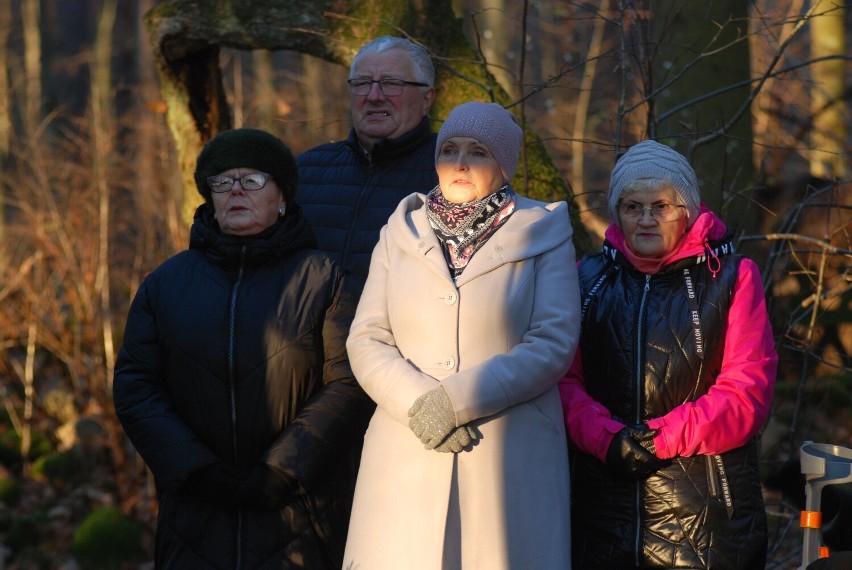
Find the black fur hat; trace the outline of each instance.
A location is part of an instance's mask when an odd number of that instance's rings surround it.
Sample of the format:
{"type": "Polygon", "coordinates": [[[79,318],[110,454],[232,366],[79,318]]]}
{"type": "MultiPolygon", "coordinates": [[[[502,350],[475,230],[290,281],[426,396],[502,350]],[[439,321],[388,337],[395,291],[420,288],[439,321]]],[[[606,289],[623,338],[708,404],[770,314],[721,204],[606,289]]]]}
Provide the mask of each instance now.
{"type": "Polygon", "coordinates": [[[296,195],[298,183],[298,165],[289,147],[277,137],[263,130],[248,128],[241,128],[222,132],[207,142],[198,157],[194,177],[198,190],[207,202],[211,202],[211,190],[206,181],[207,178],[233,168],[251,168],[270,174],[282,192],[287,204],[293,203],[296,195]]]}

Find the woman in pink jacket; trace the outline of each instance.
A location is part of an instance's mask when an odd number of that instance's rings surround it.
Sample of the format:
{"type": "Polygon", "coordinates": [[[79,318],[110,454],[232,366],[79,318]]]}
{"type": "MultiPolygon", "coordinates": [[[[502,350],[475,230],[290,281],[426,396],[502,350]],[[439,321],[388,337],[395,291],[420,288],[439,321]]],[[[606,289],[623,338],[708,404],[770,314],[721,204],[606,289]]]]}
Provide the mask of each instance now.
{"type": "Polygon", "coordinates": [[[701,203],[696,175],[683,156],[656,141],[644,141],[629,149],[614,166],[607,200],[614,223],[607,231],[602,253],[586,256],[579,264],[582,311],[581,340],[573,365],[560,385],[568,436],[577,448],[572,457],[572,544],[574,568],[633,568],[750,569],[764,568],[766,552],[766,520],[759,479],[757,433],[769,414],[777,361],[760,275],[754,262],[736,253],[726,224],[701,203]]]}

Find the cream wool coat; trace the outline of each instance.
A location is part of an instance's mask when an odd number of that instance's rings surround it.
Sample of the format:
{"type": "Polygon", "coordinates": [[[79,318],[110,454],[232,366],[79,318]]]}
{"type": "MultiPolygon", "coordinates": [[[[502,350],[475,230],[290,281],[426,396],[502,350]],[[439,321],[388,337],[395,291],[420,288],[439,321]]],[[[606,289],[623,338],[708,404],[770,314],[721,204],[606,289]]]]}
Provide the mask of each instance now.
{"type": "Polygon", "coordinates": [[[566,437],[557,383],[571,363],[579,335],[579,291],[569,214],[565,202],[546,204],[518,196],[515,212],[476,253],[456,283],[452,280],[438,241],[427,219],[423,194],[413,194],[403,200],[382,231],[347,344],[351,365],[358,381],[378,405],[366,434],[344,562],[345,570],[407,570],[468,569],[565,570],[570,568],[569,481],[566,437]],[[408,411],[416,399],[442,383],[454,406],[458,425],[469,423],[480,436],[475,445],[458,454],[426,450],[408,427],[408,411]]]}

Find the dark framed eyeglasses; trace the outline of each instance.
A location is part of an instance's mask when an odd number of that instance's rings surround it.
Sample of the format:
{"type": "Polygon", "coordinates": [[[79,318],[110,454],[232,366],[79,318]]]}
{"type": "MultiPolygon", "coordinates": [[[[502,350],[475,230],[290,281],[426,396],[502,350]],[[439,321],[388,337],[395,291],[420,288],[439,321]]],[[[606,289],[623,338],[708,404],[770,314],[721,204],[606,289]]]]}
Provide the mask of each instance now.
{"type": "Polygon", "coordinates": [[[396,79],[384,79],[378,80],[363,78],[356,78],[354,79],[348,79],[348,83],[351,94],[358,96],[363,96],[368,95],[374,83],[378,84],[379,88],[383,95],[390,97],[398,96],[402,94],[405,86],[429,87],[426,83],[396,79]]]}
{"type": "Polygon", "coordinates": [[[250,191],[254,191],[259,190],[265,187],[269,179],[270,175],[263,173],[251,173],[238,178],[220,175],[209,176],[206,181],[212,192],[217,193],[223,193],[228,192],[232,189],[235,182],[239,181],[243,190],[250,191]]]}
{"type": "Polygon", "coordinates": [[[664,202],[655,203],[649,206],[646,206],[637,202],[628,201],[619,203],[618,208],[619,213],[623,219],[637,220],[641,218],[646,210],[650,213],[651,217],[658,221],[663,222],[674,221],[680,217],[680,209],[686,206],[664,202]]]}

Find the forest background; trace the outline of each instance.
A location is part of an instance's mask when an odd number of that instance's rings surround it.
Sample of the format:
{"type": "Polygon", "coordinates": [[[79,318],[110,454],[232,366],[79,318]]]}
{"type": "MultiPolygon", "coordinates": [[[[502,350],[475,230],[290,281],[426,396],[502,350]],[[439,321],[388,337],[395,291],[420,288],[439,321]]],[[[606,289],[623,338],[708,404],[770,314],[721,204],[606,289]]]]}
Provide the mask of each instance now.
{"type": "MultiPolygon", "coordinates": [[[[435,128],[455,104],[470,99],[502,102],[522,120],[527,136],[515,189],[542,200],[566,199],[571,205],[580,253],[598,248],[608,221],[604,202],[609,172],[618,153],[643,138],[658,138],[689,156],[700,176],[704,200],[737,230],[737,245],[761,265],[781,362],[771,418],[762,433],[764,475],[776,472],[808,440],[852,447],[852,344],[850,138],[850,4],[831,0],[618,1],[510,0],[352,1],[0,0],[0,273],[0,568],[150,568],[156,507],[152,477],[124,436],[111,408],[111,378],[128,306],[143,276],[188,243],[188,215],[201,200],[189,180],[195,156],[205,140],[224,128],[250,126],[273,131],[298,152],[349,133],[347,67],[359,45],[381,33],[409,36],[432,51],[438,70],[435,128]]],[[[796,568],[802,557],[797,505],[766,490],[772,536],[769,568],[796,568]]]]}

